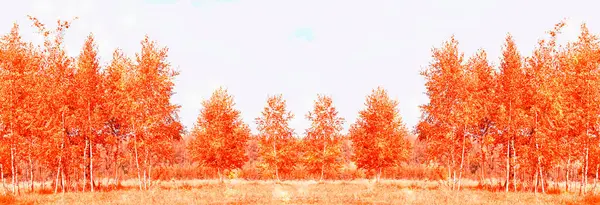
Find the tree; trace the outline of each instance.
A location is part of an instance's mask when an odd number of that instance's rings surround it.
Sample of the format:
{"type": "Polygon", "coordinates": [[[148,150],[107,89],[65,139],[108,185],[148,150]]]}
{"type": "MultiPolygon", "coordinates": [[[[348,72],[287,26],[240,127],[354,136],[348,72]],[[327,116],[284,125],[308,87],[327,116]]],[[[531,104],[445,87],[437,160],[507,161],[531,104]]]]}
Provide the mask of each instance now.
{"type": "MultiPolygon", "coordinates": [[[[509,189],[510,172],[511,146],[513,149],[513,167],[516,166],[516,147],[515,143],[519,128],[520,121],[522,121],[523,111],[522,107],[523,103],[523,93],[525,82],[525,76],[522,64],[522,58],[510,33],[506,38],[506,42],[502,52],[502,56],[500,66],[500,71],[498,77],[498,102],[499,110],[497,123],[497,127],[501,133],[501,138],[495,142],[502,143],[506,148],[506,180],[505,187],[507,193],[509,189]]],[[[513,184],[516,191],[516,170],[513,174],[513,184]]]]}
{"type": "Polygon", "coordinates": [[[558,67],[558,52],[556,48],[556,36],[564,25],[563,23],[559,23],[549,32],[550,36],[550,40],[540,40],[537,47],[534,51],[532,56],[527,58],[525,68],[526,86],[523,103],[525,114],[522,118],[523,122],[522,128],[519,132],[522,136],[524,141],[520,147],[513,147],[513,151],[519,148],[522,150],[522,161],[529,165],[531,170],[533,170],[535,180],[534,189],[536,193],[539,184],[543,193],[545,190],[544,170],[548,170],[557,146],[553,141],[560,141],[553,138],[559,136],[554,134],[557,130],[555,124],[561,121],[563,114],[564,101],[560,100],[562,97],[562,87],[558,82],[563,78],[558,67]]]}
{"type": "MultiPolygon", "coordinates": [[[[561,87],[564,92],[566,102],[569,106],[565,108],[569,126],[573,129],[566,135],[574,137],[569,139],[554,139],[561,142],[576,142],[574,143],[565,143],[560,147],[569,155],[579,154],[583,163],[582,172],[582,181],[581,185],[583,194],[586,194],[586,191],[589,165],[591,161],[597,161],[594,156],[590,159],[590,152],[597,152],[598,146],[598,130],[597,125],[600,120],[600,110],[597,105],[598,100],[600,100],[600,74],[598,68],[600,64],[600,43],[597,35],[591,34],[584,23],[581,27],[581,33],[577,41],[570,45],[566,51],[562,52],[562,56],[557,57],[561,62],[561,68],[565,75],[564,82],[561,87]],[[566,149],[565,145],[574,145],[575,149],[566,149]]],[[[598,171],[598,165],[596,165],[596,174],[598,171]]]]}
{"type": "Polygon", "coordinates": [[[488,155],[490,151],[490,146],[493,142],[495,137],[493,133],[497,107],[496,106],[496,95],[495,90],[496,82],[494,68],[487,62],[487,55],[484,50],[480,50],[467,62],[467,75],[468,86],[467,90],[469,95],[467,99],[469,103],[466,103],[471,113],[471,118],[472,120],[467,132],[471,134],[480,145],[481,161],[481,184],[484,184],[485,174],[485,168],[488,155]]]}
{"type": "Polygon", "coordinates": [[[171,104],[170,97],[173,95],[174,79],[179,73],[170,66],[166,59],[168,56],[168,48],[164,47],[159,47],[156,42],[150,40],[147,35],[141,42],[142,49],[140,53],[136,53],[134,75],[133,81],[128,93],[132,104],[131,110],[134,111],[129,118],[132,126],[133,138],[133,148],[140,189],[146,189],[151,180],[150,174],[153,156],[159,157],[164,155],[172,150],[165,149],[164,144],[176,139],[181,139],[180,131],[181,127],[176,114],[180,106],[171,104]],[[163,126],[174,122],[176,126],[167,126],[171,128],[178,129],[170,133],[180,133],[175,135],[162,135],[161,133],[165,131],[163,126]],[[143,180],[141,174],[140,158],[143,158],[143,180]]]}
{"type": "Polygon", "coordinates": [[[228,94],[226,89],[218,88],[209,99],[202,102],[203,108],[200,113],[191,134],[194,138],[188,146],[188,150],[192,156],[193,161],[199,162],[201,166],[217,169],[220,181],[223,181],[222,171],[230,169],[237,169],[242,167],[247,160],[246,152],[246,145],[250,135],[250,128],[243,122],[239,111],[234,108],[235,104],[232,96],[228,94]]]}
{"type": "Polygon", "coordinates": [[[324,176],[325,170],[330,170],[335,173],[337,173],[343,162],[341,159],[341,143],[343,139],[341,132],[344,119],[338,116],[338,113],[333,104],[331,97],[322,95],[318,95],[318,98],[315,102],[314,108],[305,117],[312,122],[311,127],[306,130],[306,136],[303,140],[307,147],[306,158],[306,164],[310,173],[313,174],[320,172],[320,180],[322,180],[324,176]]]}
{"type": "Polygon", "coordinates": [[[281,95],[276,95],[268,98],[266,106],[261,113],[261,116],[255,119],[257,124],[257,129],[259,132],[259,154],[266,165],[275,171],[275,176],[278,181],[280,180],[280,173],[284,174],[290,172],[296,163],[297,157],[295,150],[296,141],[293,136],[293,129],[289,127],[289,121],[295,116],[290,112],[286,110],[286,102],[281,95]]]}
{"type": "Polygon", "coordinates": [[[19,32],[18,24],[14,24],[11,32],[2,38],[2,53],[0,61],[1,70],[0,75],[2,85],[0,85],[0,95],[1,99],[0,103],[1,123],[4,127],[6,136],[10,151],[10,158],[12,182],[12,190],[13,194],[18,192],[17,184],[18,180],[18,164],[20,160],[20,156],[24,154],[28,157],[29,163],[30,174],[32,174],[32,156],[34,149],[34,144],[37,139],[33,137],[33,133],[37,130],[37,119],[35,115],[40,108],[39,104],[38,91],[35,87],[36,80],[35,76],[39,68],[39,59],[32,46],[22,41],[19,32]]]}
{"type": "Polygon", "coordinates": [[[428,67],[420,73],[425,77],[426,83],[426,93],[429,97],[429,103],[421,106],[422,112],[422,116],[421,121],[417,127],[420,138],[427,141],[428,147],[427,153],[434,159],[439,162],[446,163],[449,172],[448,174],[452,180],[452,189],[458,182],[458,188],[460,188],[460,180],[464,166],[467,150],[470,150],[471,142],[468,131],[468,128],[474,123],[472,103],[469,101],[472,97],[469,91],[469,77],[463,61],[464,55],[458,50],[458,41],[452,36],[449,40],[445,42],[441,48],[436,48],[432,49],[432,61],[428,67]],[[457,170],[459,171],[457,180],[457,170]]]}
{"type": "MultiPolygon", "coordinates": [[[[103,78],[98,61],[97,47],[94,42],[94,38],[91,33],[85,42],[78,59],[75,80],[77,103],[77,107],[76,114],[79,120],[80,125],[85,144],[82,163],[86,163],[87,157],[89,157],[89,174],[90,190],[94,193],[93,160],[93,150],[96,139],[103,127],[104,121],[100,113],[101,109],[103,92],[102,83],[103,78]]],[[[84,181],[83,188],[85,191],[86,179],[86,170],[84,167],[83,174],[84,181]]],[[[84,165],[86,168],[88,165],[84,165]]]]}
{"type": "Polygon", "coordinates": [[[358,119],[351,127],[349,131],[350,139],[352,140],[354,152],[354,158],[358,168],[365,169],[371,172],[376,171],[377,175],[376,179],[379,181],[382,169],[390,167],[398,166],[409,159],[410,144],[406,137],[410,134],[405,126],[397,108],[398,102],[389,98],[387,92],[379,86],[372,94],[367,97],[364,110],[360,111],[358,119]]]}
{"type": "Polygon", "coordinates": [[[103,84],[104,92],[104,97],[103,114],[106,121],[106,128],[110,134],[105,140],[105,146],[111,146],[113,151],[112,155],[113,167],[114,168],[113,179],[115,185],[119,184],[118,169],[121,160],[120,153],[120,146],[132,132],[132,128],[129,117],[131,117],[130,113],[133,105],[129,96],[129,91],[135,87],[132,82],[133,64],[130,59],[125,56],[121,50],[115,50],[110,64],[104,72],[103,84]]]}

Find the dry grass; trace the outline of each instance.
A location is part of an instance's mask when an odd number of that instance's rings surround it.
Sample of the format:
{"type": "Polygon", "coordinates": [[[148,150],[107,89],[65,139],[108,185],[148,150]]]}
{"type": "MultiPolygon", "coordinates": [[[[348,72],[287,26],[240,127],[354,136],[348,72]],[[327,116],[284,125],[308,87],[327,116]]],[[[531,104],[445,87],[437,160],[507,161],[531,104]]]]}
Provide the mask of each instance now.
{"type": "Polygon", "coordinates": [[[0,196],[0,204],[83,204],[87,205],[98,204],[243,204],[458,204],[463,205],[472,204],[592,204],[600,202],[600,197],[592,196],[583,198],[573,194],[545,194],[523,193],[510,193],[476,190],[473,182],[465,182],[466,189],[461,191],[452,191],[448,189],[439,182],[431,181],[387,180],[377,183],[367,180],[318,182],[312,181],[287,181],[278,183],[271,181],[254,181],[232,180],[222,183],[212,180],[189,180],[185,181],[169,181],[157,182],[150,190],[144,191],[137,190],[135,181],[124,181],[125,186],[122,190],[88,193],[43,194],[39,193],[24,194],[18,197],[0,196]]]}

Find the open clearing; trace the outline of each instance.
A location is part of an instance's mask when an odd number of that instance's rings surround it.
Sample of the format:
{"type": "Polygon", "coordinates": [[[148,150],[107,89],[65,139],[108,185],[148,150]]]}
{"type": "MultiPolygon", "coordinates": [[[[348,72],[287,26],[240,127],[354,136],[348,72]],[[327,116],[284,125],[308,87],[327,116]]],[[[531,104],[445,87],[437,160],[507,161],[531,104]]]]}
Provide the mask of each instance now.
{"type": "Polygon", "coordinates": [[[221,184],[215,181],[197,180],[160,182],[147,191],[141,191],[137,190],[132,180],[124,184],[128,185],[121,190],[103,191],[94,193],[86,192],[75,192],[60,194],[45,194],[41,193],[29,194],[23,194],[14,198],[5,196],[1,199],[0,203],[23,204],[133,204],[141,205],[148,204],[458,204],[462,205],[471,204],[592,204],[600,201],[598,197],[581,197],[575,194],[538,194],[522,192],[516,193],[495,192],[482,190],[475,190],[471,187],[460,191],[452,191],[442,186],[437,182],[413,181],[383,181],[378,184],[366,180],[317,182],[313,181],[286,181],[278,183],[271,181],[244,181],[232,180],[221,184]]]}

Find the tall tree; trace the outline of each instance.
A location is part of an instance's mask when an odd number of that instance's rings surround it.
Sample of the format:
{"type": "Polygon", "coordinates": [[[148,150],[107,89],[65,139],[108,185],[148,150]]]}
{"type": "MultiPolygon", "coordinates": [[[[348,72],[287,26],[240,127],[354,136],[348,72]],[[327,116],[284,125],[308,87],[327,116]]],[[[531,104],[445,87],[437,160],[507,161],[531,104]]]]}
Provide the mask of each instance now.
{"type": "Polygon", "coordinates": [[[280,181],[280,172],[288,173],[294,166],[296,162],[295,144],[296,142],[293,135],[293,129],[289,127],[289,122],[294,116],[291,112],[286,109],[286,102],[281,95],[276,95],[268,98],[266,107],[263,110],[260,117],[256,118],[257,128],[259,132],[259,154],[264,162],[269,168],[274,170],[276,179],[280,181]]]}
{"type": "Polygon", "coordinates": [[[431,102],[421,107],[423,114],[421,122],[418,126],[418,131],[421,139],[427,140],[428,146],[428,151],[429,155],[438,161],[446,163],[452,180],[453,189],[458,182],[459,189],[467,151],[470,149],[471,141],[468,137],[468,128],[474,121],[469,100],[471,93],[468,92],[468,77],[463,60],[464,56],[458,49],[458,42],[453,36],[439,48],[432,49],[432,56],[433,60],[427,68],[420,73],[425,77],[427,93],[431,102]],[[458,171],[458,177],[456,171],[458,171]]]}
{"type": "Polygon", "coordinates": [[[338,116],[338,112],[333,105],[331,97],[322,95],[318,95],[318,98],[315,102],[314,108],[306,116],[307,119],[311,121],[311,127],[306,130],[306,136],[303,140],[307,146],[306,158],[306,162],[309,172],[313,174],[320,172],[320,180],[322,180],[324,176],[325,170],[331,170],[332,172],[337,173],[343,162],[341,159],[341,143],[343,139],[341,132],[344,119],[338,116]]]}
{"type": "MultiPolygon", "coordinates": [[[[94,38],[91,33],[86,40],[77,62],[77,68],[75,76],[76,93],[77,101],[77,115],[81,130],[80,131],[83,136],[85,144],[83,159],[83,163],[89,162],[89,174],[90,190],[94,192],[93,161],[93,154],[95,141],[104,124],[104,120],[100,112],[103,104],[102,75],[98,60],[97,47],[94,42],[94,38]]],[[[86,180],[86,169],[83,170],[84,181],[84,185],[83,189],[85,190],[86,180]]],[[[88,165],[83,166],[88,168],[88,165]]]]}
{"type": "MultiPolygon", "coordinates": [[[[152,156],[164,156],[164,151],[170,151],[161,143],[168,143],[175,139],[181,139],[181,134],[171,135],[164,135],[160,134],[163,130],[165,124],[173,123],[176,125],[180,124],[176,114],[180,106],[171,103],[169,98],[173,95],[174,79],[180,73],[173,69],[166,59],[168,56],[168,48],[164,47],[159,47],[156,42],[150,40],[147,35],[141,42],[142,49],[140,53],[136,53],[135,64],[135,72],[133,82],[135,86],[130,88],[131,100],[133,104],[132,109],[136,112],[131,116],[131,120],[133,135],[133,148],[138,176],[140,183],[140,189],[146,189],[151,181],[150,173],[152,162],[152,156]],[[140,154],[143,159],[143,181],[140,171],[141,169],[139,160],[140,154]],[[153,141],[157,143],[150,143],[153,141]]],[[[173,133],[180,133],[182,126],[168,126],[180,130],[173,133]]]]}
{"type": "Polygon", "coordinates": [[[105,142],[105,146],[109,146],[113,149],[112,158],[114,172],[113,175],[113,181],[115,185],[119,184],[118,169],[121,159],[120,150],[120,146],[132,132],[131,133],[130,115],[132,104],[131,99],[127,93],[136,86],[132,83],[133,69],[133,64],[130,59],[125,56],[121,50],[115,50],[110,64],[104,72],[103,85],[104,90],[103,111],[104,118],[106,121],[106,128],[109,134],[105,142]]]}
{"type": "Polygon", "coordinates": [[[376,172],[376,179],[379,181],[382,169],[398,166],[409,159],[410,144],[407,138],[409,134],[408,130],[403,122],[398,109],[398,102],[389,98],[387,91],[379,87],[373,90],[372,94],[367,97],[364,110],[360,111],[358,119],[351,127],[349,131],[349,136],[353,143],[354,157],[358,168],[376,172]]]}
{"type": "Polygon", "coordinates": [[[232,96],[228,94],[227,90],[223,88],[218,88],[209,99],[202,102],[203,108],[200,113],[191,134],[194,138],[188,146],[188,149],[194,161],[199,162],[201,166],[217,169],[220,181],[223,181],[222,171],[230,169],[238,169],[242,167],[247,160],[246,152],[246,145],[250,135],[250,130],[248,125],[244,124],[240,115],[240,111],[234,108],[235,104],[232,96]]]}
{"type": "Polygon", "coordinates": [[[487,62],[487,53],[483,50],[479,50],[474,56],[470,58],[467,64],[467,78],[468,84],[467,93],[468,91],[467,105],[469,108],[472,121],[468,129],[468,133],[470,133],[480,145],[481,161],[481,182],[483,185],[485,177],[487,156],[490,154],[490,146],[494,140],[494,136],[493,131],[497,108],[495,102],[496,95],[495,90],[496,82],[494,68],[487,62]]]}
{"type": "MultiPolygon", "coordinates": [[[[590,162],[590,152],[595,152],[598,148],[598,130],[597,125],[600,121],[600,108],[596,105],[600,98],[600,72],[598,69],[600,65],[600,44],[598,36],[590,33],[586,25],[584,23],[581,27],[581,32],[577,41],[570,45],[562,58],[561,67],[565,75],[564,85],[560,89],[564,91],[566,102],[569,106],[568,113],[569,122],[571,129],[569,135],[574,137],[575,140],[567,139],[555,139],[562,142],[576,142],[576,144],[566,143],[561,145],[573,145],[578,148],[573,151],[564,147],[560,147],[564,151],[570,154],[580,153],[580,159],[583,163],[582,172],[582,193],[586,194],[587,181],[590,162]]],[[[596,165],[596,174],[598,169],[596,165]]]]}
{"type": "Polygon", "coordinates": [[[527,58],[525,66],[526,87],[524,95],[524,110],[526,115],[522,117],[523,123],[522,128],[519,132],[522,136],[523,145],[519,147],[513,147],[513,150],[522,149],[522,162],[527,162],[534,174],[535,181],[534,190],[537,192],[538,185],[541,185],[542,192],[545,192],[544,169],[546,171],[553,157],[552,152],[556,146],[548,146],[556,139],[552,139],[553,134],[556,130],[554,125],[563,115],[563,101],[561,101],[562,87],[559,83],[559,74],[556,45],[556,36],[564,25],[563,23],[558,23],[554,29],[549,32],[550,36],[550,40],[540,40],[537,47],[534,51],[532,56],[527,58]]]}
{"type": "Polygon", "coordinates": [[[0,102],[1,122],[4,126],[10,149],[10,158],[12,182],[12,189],[13,193],[18,192],[17,187],[20,156],[24,154],[27,156],[29,162],[30,176],[32,176],[32,154],[37,138],[32,135],[36,130],[38,121],[35,115],[40,107],[38,106],[39,100],[36,96],[38,93],[35,87],[36,81],[35,75],[37,74],[39,67],[39,59],[32,46],[22,41],[19,32],[18,24],[14,24],[11,32],[2,38],[2,53],[0,61],[0,76],[2,84],[0,90],[1,101],[0,102]]]}
{"type": "MultiPolygon", "coordinates": [[[[509,188],[510,172],[511,146],[513,149],[513,168],[516,164],[516,157],[515,142],[518,134],[519,124],[524,113],[522,108],[523,94],[525,79],[524,69],[522,65],[522,58],[510,33],[506,38],[506,42],[503,48],[498,79],[498,101],[499,111],[498,115],[497,126],[502,134],[500,139],[495,142],[503,144],[506,148],[506,176],[505,191],[508,192],[509,188]]],[[[516,178],[513,183],[516,191],[516,178]]],[[[517,174],[515,170],[513,177],[517,174]]]]}

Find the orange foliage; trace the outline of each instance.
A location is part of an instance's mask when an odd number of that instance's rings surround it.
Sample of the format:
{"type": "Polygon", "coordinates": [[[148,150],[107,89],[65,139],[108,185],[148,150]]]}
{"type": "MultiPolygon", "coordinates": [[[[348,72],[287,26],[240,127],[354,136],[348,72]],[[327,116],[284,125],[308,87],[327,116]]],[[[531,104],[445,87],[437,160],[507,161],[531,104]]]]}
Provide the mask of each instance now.
{"type": "Polygon", "coordinates": [[[263,163],[267,166],[266,169],[273,171],[277,180],[280,180],[280,174],[288,174],[293,170],[295,165],[298,160],[298,141],[293,135],[293,129],[289,127],[289,121],[295,116],[290,112],[286,110],[286,102],[281,95],[276,95],[268,98],[266,106],[262,112],[260,117],[256,118],[257,128],[259,132],[259,155],[261,156],[263,163]]]}
{"type": "Polygon", "coordinates": [[[372,94],[367,97],[365,104],[366,108],[359,112],[359,117],[355,123],[350,127],[349,136],[353,143],[354,157],[357,167],[368,171],[377,173],[377,180],[381,174],[381,170],[385,168],[398,166],[409,159],[410,144],[407,139],[409,133],[400,116],[397,108],[398,102],[389,98],[388,94],[383,88],[379,87],[372,94]]]}
{"type": "Polygon", "coordinates": [[[119,189],[121,178],[138,178],[138,189],[150,189],[153,179],[200,178],[222,177],[253,179],[306,179],[310,178],[353,179],[375,174],[377,178],[410,179],[449,179],[452,187],[461,187],[461,177],[479,177],[480,188],[498,185],[497,190],[536,191],[557,193],[560,188],[557,182],[565,181],[566,191],[572,191],[572,181],[578,180],[580,193],[593,192],[599,180],[600,162],[600,107],[596,105],[600,98],[600,39],[582,25],[579,39],[564,46],[557,45],[556,40],[565,24],[561,22],[548,32],[548,38],[539,41],[531,56],[525,57],[521,55],[512,36],[507,34],[497,71],[488,61],[486,51],[480,50],[466,60],[454,35],[440,47],[432,49],[432,61],[422,73],[429,102],[421,106],[422,116],[415,130],[418,135],[417,153],[411,153],[413,144],[408,141],[409,133],[400,116],[397,101],[390,99],[386,90],[380,87],[367,96],[365,106],[345,137],[341,133],[344,120],[333,105],[331,97],[319,95],[312,110],[305,117],[312,123],[303,138],[298,138],[288,124],[294,116],[288,109],[282,95],[271,96],[256,122],[258,134],[252,135],[230,95],[222,88],[215,91],[210,98],[202,102],[203,108],[188,139],[181,141],[184,130],[178,118],[179,106],[170,102],[174,86],[174,78],[180,74],[168,63],[168,49],[145,37],[141,42],[141,50],[131,59],[120,50],[115,50],[110,63],[104,67],[99,64],[98,51],[93,35],[89,35],[77,57],[69,57],[64,48],[64,34],[73,22],[59,20],[52,31],[34,17],[29,17],[45,41],[41,47],[22,41],[18,24],[0,39],[0,176],[6,188],[5,177],[9,178],[13,194],[18,194],[23,183],[32,192],[40,181],[42,192],[49,192],[45,182],[51,181],[53,191],[93,191],[100,187],[100,178],[110,178],[109,184],[119,189]],[[594,178],[594,188],[587,187],[590,176],[594,178]]]}
{"type": "Polygon", "coordinates": [[[333,104],[331,97],[319,95],[315,103],[313,110],[307,114],[306,118],[312,122],[311,127],[306,130],[306,136],[303,140],[306,149],[305,158],[305,164],[307,167],[309,174],[320,174],[320,179],[322,180],[326,170],[329,172],[337,173],[342,165],[341,141],[343,137],[340,132],[341,132],[344,119],[338,116],[338,113],[333,104]]]}
{"type": "Polygon", "coordinates": [[[199,115],[195,126],[191,134],[194,138],[188,146],[189,151],[192,156],[193,161],[199,162],[201,166],[217,169],[220,177],[223,170],[239,169],[247,161],[246,150],[246,145],[250,135],[250,129],[242,120],[239,111],[233,108],[235,104],[232,96],[230,96],[224,88],[218,88],[209,99],[202,102],[204,108],[199,115]]]}

